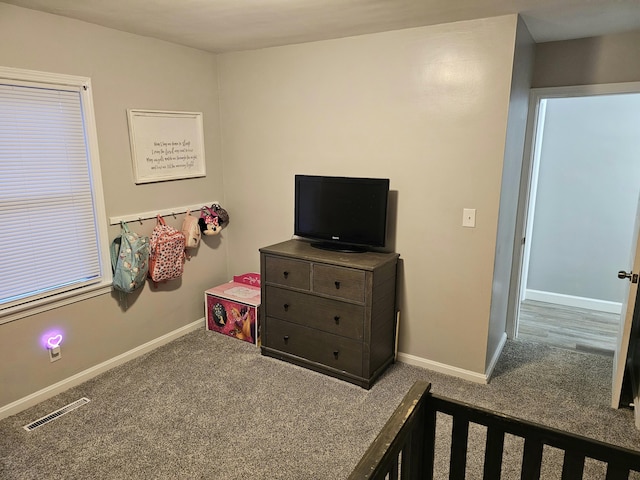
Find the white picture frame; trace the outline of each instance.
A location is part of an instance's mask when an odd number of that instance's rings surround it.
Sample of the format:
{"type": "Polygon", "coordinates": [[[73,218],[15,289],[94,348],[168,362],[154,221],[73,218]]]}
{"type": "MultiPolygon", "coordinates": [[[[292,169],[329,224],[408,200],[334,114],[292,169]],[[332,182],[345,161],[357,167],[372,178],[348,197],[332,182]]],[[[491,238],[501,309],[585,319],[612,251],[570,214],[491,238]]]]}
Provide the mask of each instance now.
{"type": "Polygon", "coordinates": [[[206,176],[203,125],[202,113],[198,112],[164,111],[156,110],[127,109],[131,153],[135,184],[140,184],[206,176]]]}

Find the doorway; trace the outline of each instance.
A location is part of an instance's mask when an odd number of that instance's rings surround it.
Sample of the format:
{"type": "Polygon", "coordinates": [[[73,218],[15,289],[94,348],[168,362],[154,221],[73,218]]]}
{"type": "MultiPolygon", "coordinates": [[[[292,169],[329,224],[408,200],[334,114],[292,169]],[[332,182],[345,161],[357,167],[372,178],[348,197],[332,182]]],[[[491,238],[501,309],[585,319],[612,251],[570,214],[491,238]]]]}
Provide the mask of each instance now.
{"type": "Polygon", "coordinates": [[[640,84],[629,84],[532,90],[528,141],[529,175],[522,193],[528,200],[521,213],[526,219],[521,253],[522,257],[515,315],[507,330],[510,337],[591,352],[613,354],[619,328],[621,308],[625,294],[625,285],[616,276],[617,269],[627,269],[633,240],[638,194],[640,190],[640,84]]]}

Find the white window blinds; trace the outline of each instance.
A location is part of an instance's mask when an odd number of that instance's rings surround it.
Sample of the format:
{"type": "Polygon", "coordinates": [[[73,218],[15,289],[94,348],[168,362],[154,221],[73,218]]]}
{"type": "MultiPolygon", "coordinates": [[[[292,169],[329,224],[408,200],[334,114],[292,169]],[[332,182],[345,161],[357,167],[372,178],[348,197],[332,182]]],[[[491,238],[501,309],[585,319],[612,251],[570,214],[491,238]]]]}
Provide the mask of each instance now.
{"type": "Polygon", "coordinates": [[[81,86],[54,86],[6,81],[0,78],[0,310],[100,282],[104,274],[99,231],[97,227],[95,193],[91,169],[90,152],[85,126],[81,86]]]}

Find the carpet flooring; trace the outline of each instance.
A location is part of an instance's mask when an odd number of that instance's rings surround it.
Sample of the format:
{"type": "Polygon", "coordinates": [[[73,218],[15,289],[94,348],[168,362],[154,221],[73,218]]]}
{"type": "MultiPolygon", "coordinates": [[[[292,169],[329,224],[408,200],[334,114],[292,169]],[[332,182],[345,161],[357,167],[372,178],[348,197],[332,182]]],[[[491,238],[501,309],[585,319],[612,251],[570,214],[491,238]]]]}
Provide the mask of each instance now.
{"type": "MultiPolygon", "coordinates": [[[[333,480],[346,478],[416,378],[432,382],[432,392],[633,449],[640,449],[640,435],[633,425],[633,411],[609,409],[612,358],[526,342],[507,342],[489,385],[482,385],[401,363],[392,365],[370,391],[272,358],[263,357],[255,346],[200,329],[20,413],[0,421],[0,477],[4,480],[33,479],[252,479],[333,480]],[[91,402],[32,431],[27,433],[22,426],[85,396],[91,402]]],[[[439,443],[447,444],[446,420],[438,431],[439,443]]],[[[436,478],[446,478],[446,462],[439,462],[436,478]]],[[[471,471],[467,478],[479,478],[471,471]]],[[[504,478],[513,478],[508,470],[504,478]]]]}

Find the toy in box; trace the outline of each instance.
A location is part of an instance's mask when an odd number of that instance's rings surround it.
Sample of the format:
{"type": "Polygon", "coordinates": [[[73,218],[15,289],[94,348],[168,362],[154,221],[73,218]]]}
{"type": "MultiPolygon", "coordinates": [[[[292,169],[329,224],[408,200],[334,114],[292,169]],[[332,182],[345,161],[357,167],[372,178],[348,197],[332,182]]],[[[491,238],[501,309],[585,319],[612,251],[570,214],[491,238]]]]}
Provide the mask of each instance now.
{"type": "Polygon", "coordinates": [[[258,309],[261,301],[260,290],[260,274],[254,273],[249,273],[233,277],[233,281],[205,290],[206,328],[256,345],[260,345],[258,309]]]}

